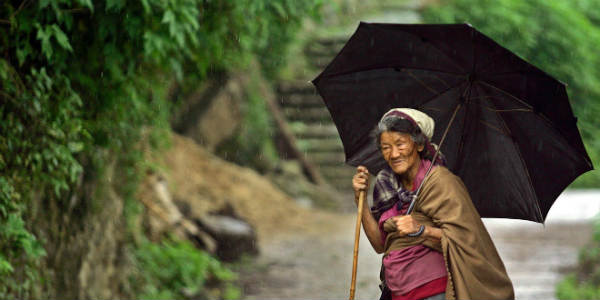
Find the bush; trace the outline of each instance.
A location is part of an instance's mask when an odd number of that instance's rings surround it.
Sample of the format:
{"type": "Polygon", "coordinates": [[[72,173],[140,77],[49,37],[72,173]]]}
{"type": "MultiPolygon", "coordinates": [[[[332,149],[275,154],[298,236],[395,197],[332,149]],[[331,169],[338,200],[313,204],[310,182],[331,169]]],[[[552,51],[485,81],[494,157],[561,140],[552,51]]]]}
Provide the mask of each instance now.
{"type": "Polygon", "coordinates": [[[557,297],[560,299],[600,299],[600,219],[594,225],[594,230],[592,238],[590,242],[580,250],[577,267],[575,272],[565,277],[557,286],[557,297]]]}
{"type": "Polygon", "coordinates": [[[600,299],[600,287],[590,284],[582,283],[578,283],[574,275],[569,275],[558,284],[556,288],[556,297],[559,299],[600,299]]]}
{"type": "MultiPolygon", "coordinates": [[[[49,228],[33,228],[30,212],[34,200],[53,204],[62,214],[68,214],[69,199],[76,194],[77,181],[83,173],[100,174],[108,161],[119,162],[117,172],[127,184],[116,188],[120,195],[126,201],[133,201],[142,158],[135,145],[153,142],[141,140],[145,135],[160,139],[161,133],[168,129],[168,117],[173,103],[167,99],[167,89],[176,81],[195,86],[214,70],[227,71],[241,67],[256,55],[268,69],[277,67],[285,47],[304,16],[315,13],[319,1],[262,0],[254,1],[154,0],[57,0],[35,1],[10,0],[0,3],[0,164],[0,294],[1,298],[30,298],[31,291],[39,280],[38,270],[45,254],[35,235],[49,228]]],[[[83,215],[94,211],[78,211],[81,222],[85,222],[83,215]]]]}
{"type": "Polygon", "coordinates": [[[216,259],[205,252],[197,250],[189,241],[177,241],[166,239],[162,243],[157,244],[146,241],[141,244],[135,252],[138,268],[137,275],[131,280],[136,281],[133,285],[140,286],[138,297],[142,299],[182,299],[189,298],[212,299],[238,299],[242,296],[239,288],[235,286],[236,274],[225,267],[216,259]],[[137,282],[140,278],[142,283],[137,282]]]}

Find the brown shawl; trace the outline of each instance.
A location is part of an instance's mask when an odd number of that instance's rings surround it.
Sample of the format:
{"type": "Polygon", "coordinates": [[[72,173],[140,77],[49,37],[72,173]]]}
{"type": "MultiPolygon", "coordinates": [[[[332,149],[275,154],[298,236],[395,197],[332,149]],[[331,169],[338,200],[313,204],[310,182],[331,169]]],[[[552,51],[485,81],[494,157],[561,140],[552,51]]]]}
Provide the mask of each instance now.
{"type": "Polygon", "coordinates": [[[388,234],[385,244],[386,253],[412,245],[421,244],[442,252],[448,273],[448,282],[446,290],[446,299],[514,299],[513,287],[495,247],[461,179],[444,167],[438,166],[432,170],[424,183],[412,215],[421,224],[434,226],[442,229],[441,248],[423,238],[398,237],[396,232],[388,234]]]}

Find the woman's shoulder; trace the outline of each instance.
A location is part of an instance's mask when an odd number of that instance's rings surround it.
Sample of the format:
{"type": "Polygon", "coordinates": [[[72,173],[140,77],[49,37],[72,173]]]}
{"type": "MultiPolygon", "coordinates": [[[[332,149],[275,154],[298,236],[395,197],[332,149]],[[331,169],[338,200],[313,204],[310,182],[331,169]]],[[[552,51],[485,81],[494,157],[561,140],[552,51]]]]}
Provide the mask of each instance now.
{"type": "Polygon", "coordinates": [[[431,171],[430,176],[435,177],[440,177],[455,176],[455,174],[450,170],[447,167],[439,165],[436,165],[431,171]]]}
{"type": "Polygon", "coordinates": [[[459,183],[462,185],[463,183],[460,177],[455,174],[450,170],[447,167],[438,165],[438,166],[434,167],[431,172],[429,176],[430,177],[428,181],[432,181],[432,183],[436,182],[449,183],[459,183]]]}

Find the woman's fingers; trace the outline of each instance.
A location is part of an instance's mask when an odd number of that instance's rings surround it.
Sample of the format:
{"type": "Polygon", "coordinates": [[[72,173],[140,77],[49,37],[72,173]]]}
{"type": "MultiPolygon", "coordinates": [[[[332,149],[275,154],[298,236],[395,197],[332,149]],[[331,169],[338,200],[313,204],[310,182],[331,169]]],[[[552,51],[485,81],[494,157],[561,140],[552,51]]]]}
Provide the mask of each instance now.
{"type": "Polygon", "coordinates": [[[368,183],[369,175],[368,170],[366,167],[362,166],[358,166],[357,169],[357,173],[354,175],[353,180],[353,186],[355,190],[366,190],[368,187],[368,183]]]}
{"type": "Polygon", "coordinates": [[[399,216],[393,217],[393,220],[396,225],[397,229],[397,231],[403,234],[403,235],[415,232],[419,229],[419,224],[409,215],[405,215],[403,216],[399,216]]]}
{"type": "Polygon", "coordinates": [[[357,173],[364,173],[368,176],[369,173],[367,168],[364,166],[361,165],[357,167],[357,173]]]}

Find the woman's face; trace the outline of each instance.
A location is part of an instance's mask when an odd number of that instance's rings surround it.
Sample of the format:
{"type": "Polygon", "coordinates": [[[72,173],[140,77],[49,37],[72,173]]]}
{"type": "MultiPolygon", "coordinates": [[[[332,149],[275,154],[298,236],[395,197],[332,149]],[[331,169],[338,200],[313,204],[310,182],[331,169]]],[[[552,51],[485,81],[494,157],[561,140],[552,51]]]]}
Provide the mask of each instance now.
{"type": "Polygon", "coordinates": [[[380,147],[383,156],[395,173],[401,175],[411,174],[411,172],[406,172],[418,168],[420,160],[419,152],[423,150],[424,146],[422,145],[417,145],[411,138],[409,134],[402,133],[391,131],[386,131],[380,134],[380,147]]]}

